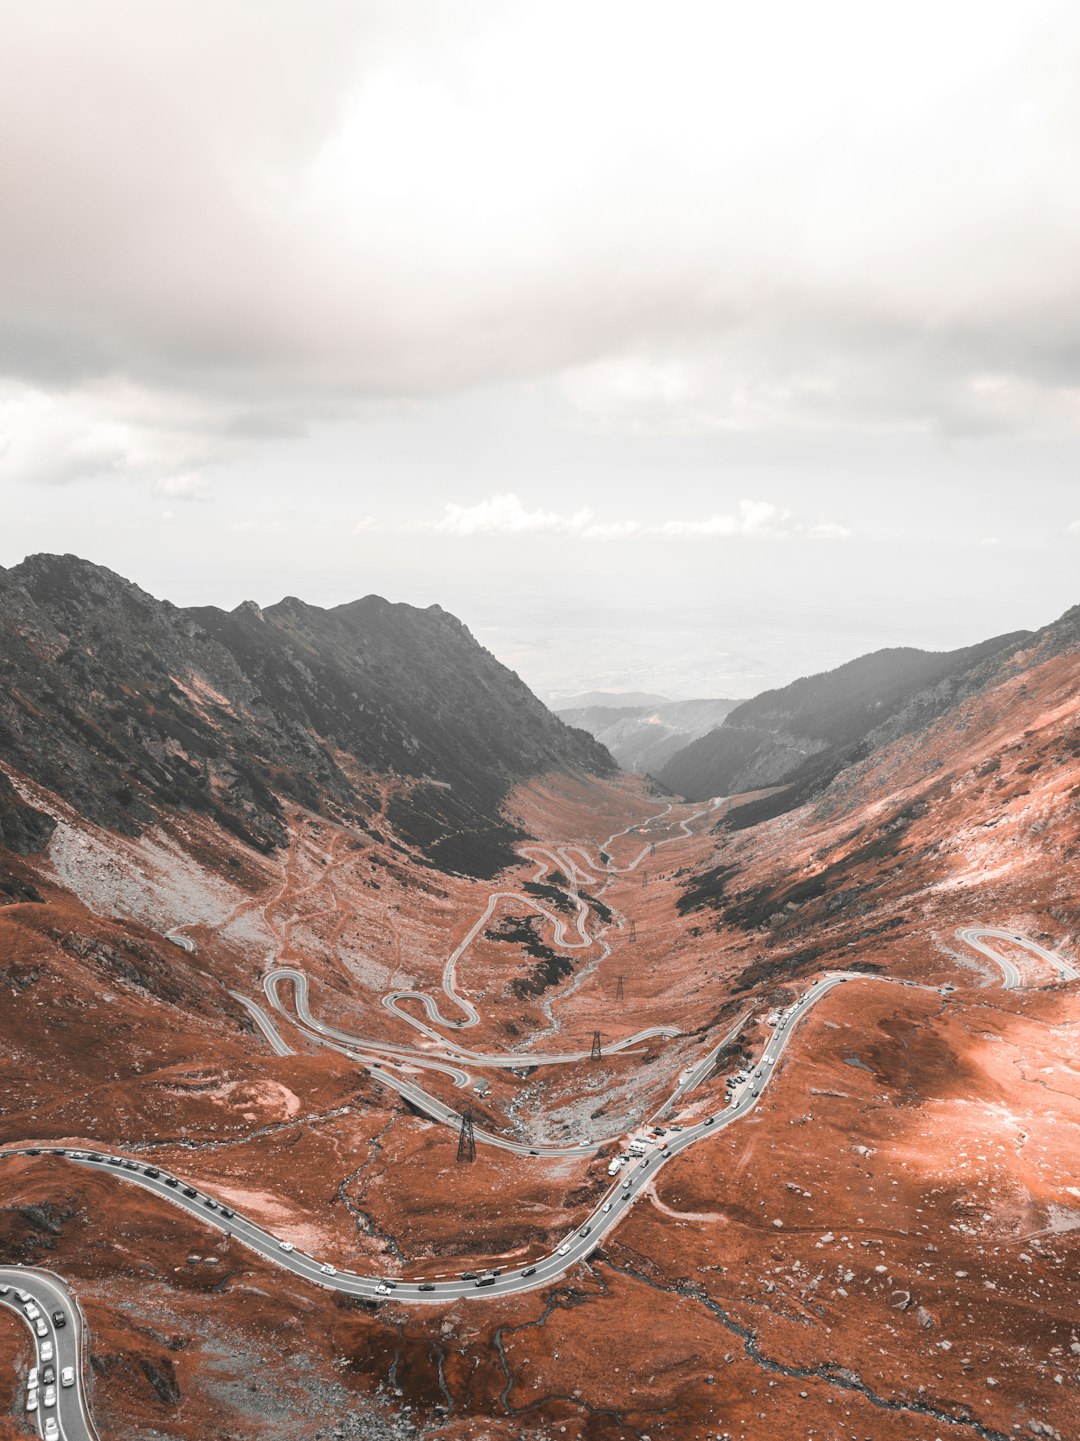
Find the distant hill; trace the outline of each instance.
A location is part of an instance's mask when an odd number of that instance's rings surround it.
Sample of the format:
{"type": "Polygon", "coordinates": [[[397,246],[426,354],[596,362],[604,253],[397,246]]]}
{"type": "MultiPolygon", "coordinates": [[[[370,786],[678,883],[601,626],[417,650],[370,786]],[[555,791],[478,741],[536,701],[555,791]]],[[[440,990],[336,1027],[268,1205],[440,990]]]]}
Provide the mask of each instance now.
{"type": "Polygon", "coordinates": [[[626,771],[654,773],[689,742],[717,726],[740,701],[731,699],[692,699],[629,706],[593,705],[577,708],[560,708],[558,714],[567,724],[584,729],[606,747],[626,771]]]}
{"type": "Polygon", "coordinates": [[[566,712],[598,707],[622,710],[671,704],[671,698],[663,695],[637,691],[620,692],[608,691],[590,691],[581,694],[554,698],[550,703],[556,713],[562,715],[566,712]]]}
{"type": "MultiPolygon", "coordinates": [[[[326,611],[291,597],[263,610],[248,601],[229,613],[212,607],[177,609],[104,568],[73,556],[36,555],[0,575],[0,760],[58,795],[94,823],[135,835],[169,811],[196,810],[258,850],[269,851],[284,843],[283,799],[352,822],[382,814],[397,834],[444,868],[487,876],[511,861],[515,832],[501,815],[501,802],[515,782],[554,768],[614,774],[612,757],[590,736],[563,724],[455,618],[436,605],[423,610],[371,596],[326,611]]],[[[33,850],[51,829],[0,787],[0,841],[33,850]]]]}
{"type": "Polygon", "coordinates": [[[925,693],[927,712],[939,713],[962,688],[963,678],[990,658],[1009,655],[1031,636],[1024,630],[950,652],[929,652],[911,648],[884,649],[858,658],[831,671],[796,680],[786,687],[766,692],[733,708],[721,725],[674,753],[656,776],[670,790],[694,800],[782,785],[790,787],[784,794],[739,810],[739,823],[750,824],[768,814],[778,814],[797,805],[828,783],[844,766],[865,754],[865,738],[925,693]]]}

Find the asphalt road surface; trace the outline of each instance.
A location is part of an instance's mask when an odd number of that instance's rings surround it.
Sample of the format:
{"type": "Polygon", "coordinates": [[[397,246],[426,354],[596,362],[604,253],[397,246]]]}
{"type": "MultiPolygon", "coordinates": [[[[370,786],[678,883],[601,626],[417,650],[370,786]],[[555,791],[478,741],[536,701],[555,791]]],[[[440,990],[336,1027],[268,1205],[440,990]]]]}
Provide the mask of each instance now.
{"type": "Polygon", "coordinates": [[[45,1436],[50,1419],[56,1423],[56,1436],[67,1441],[98,1441],[86,1403],[82,1375],[82,1348],[83,1340],[81,1312],[64,1283],[58,1278],[42,1270],[19,1267],[0,1267],[0,1304],[14,1312],[22,1319],[32,1340],[39,1384],[32,1392],[37,1402],[35,1410],[23,1412],[32,1425],[36,1423],[40,1435],[45,1436]],[[46,1388],[43,1379],[46,1365],[55,1370],[55,1402],[45,1406],[46,1388]],[[65,1387],[61,1377],[70,1368],[73,1383],[65,1387]],[[34,1320],[27,1315],[27,1304],[32,1304],[39,1314],[34,1320]],[[45,1361],[43,1349],[52,1346],[52,1360],[45,1361]],[[63,1325],[57,1325],[54,1316],[58,1312],[64,1317],[63,1325]],[[23,1302],[19,1291],[31,1299],[23,1302]]]}
{"type": "MultiPolygon", "coordinates": [[[[755,1108],[775,1072],[776,1065],[803,1017],[829,992],[853,981],[941,990],[918,983],[851,971],[825,973],[779,1016],[766,1045],[745,1079],[732,1090],[728,1106],[696,1123],[666,1134],[661,1145],[627,1165],[582,1224],[567,1234],[554,1249],[526,1264],[499,1271],[427,1281],[335,1271],[317,1258],[297,1250],[186,1181],[135,1158],[50,1146],[0,1150],[0,1159],[16,1155],[61,1155],[80,1167],[101,1170],[154,1193],[189,1212],[205,1224],[228,1233],[259,1254],[324,1287],[375,1300],[392,1295],[397,1302],[411,1304],[506,1295],[547,1285],[588,1256],[619,1221],[661,1168],[682,1151],[744,1118],[755,1108]]],[[[995,955],[1005,974],[1007,988],[1011,988],[1011,965],[995,955]]],[[[1049,953],[1026,942],[1045,961],[1049,953]]],[[[999,934],[1013,940],[1012,932],[999,934]]]]}
{"type": "Polygon", "coordinates": [[[1080,978],[1080,973],[1068,962],[1034,942],[1013,932],[995,928],[975,927],[960,929],[957,934],[961,940],[996,963],[1004,973],[1004,989],[1016,989],[1022,985],[1020,973],[1015,963],[997,953],[982,941],[984,937],[1006,941],[1029,951],[1056,971],[1061,982],[1080,978]]]}

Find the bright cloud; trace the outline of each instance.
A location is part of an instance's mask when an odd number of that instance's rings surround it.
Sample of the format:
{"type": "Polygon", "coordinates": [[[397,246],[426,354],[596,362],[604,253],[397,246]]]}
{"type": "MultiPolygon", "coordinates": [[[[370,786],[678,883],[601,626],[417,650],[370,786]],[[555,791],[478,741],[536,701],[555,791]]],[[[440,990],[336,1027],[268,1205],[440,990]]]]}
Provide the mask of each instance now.
{"type": "MultiPolygon", "coordinates": [[[[715,514],[700,520],[674,520],[647,524],[630,519],[602,522],[588,506],[570,514],[527,508],[515,493],[500,493],[470,507],[448,502],[440,519],[408,522],[399,529],[445,534],[464,538],[488,536],[514,537],[547,536],[606,541],[636,538],[689,539],[717,539],[743,537],[774,538],[799,536],[817,539],[845,539],[852,533],[844,526],[833,523],[807,525],[785,509],[768,502],[742,500],[735,514],[715,514]]],[[[380,528],[369,516],[356,524],[355,534],[380,528]]]]}

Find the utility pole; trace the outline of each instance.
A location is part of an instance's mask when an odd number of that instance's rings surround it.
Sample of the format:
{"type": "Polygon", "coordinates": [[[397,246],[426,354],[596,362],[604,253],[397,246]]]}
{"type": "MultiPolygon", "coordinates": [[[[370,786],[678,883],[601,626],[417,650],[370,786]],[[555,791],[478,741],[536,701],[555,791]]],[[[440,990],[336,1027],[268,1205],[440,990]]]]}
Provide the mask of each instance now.
{"type": "Polygon", "coordinates": [[[637,938],[636,929],[636,920],[632,919],[630,923],[629,940],[631,942],[636,942],[637,938]]]}
{"type": "Polygon", "coordinates": [[[624,977],[620,974],[617,978],[616,994],[615,999],[618,1004],[624,1002],[624,977]]]}
{"type": "Polygon", "coordinates": [[[643,888],[647,885],[648,879],[648,875],[647,871],[642,871],[642,881],[641,883],[643,888]]]}
{"type": "Polygon", "coordinates": [[[474,1162],[476,1151],[473,1119],[470,1111],[466,1110],[462,1115],[460,1132],[457,1153],[457,1162],[474,1162]]]}
{"type": "Polygon", "coordinates": [[[591,1053],[590,1060],[602,1060],[601,1038],[601,1034],[597,1029],[593,1034],[591,1053]]]}

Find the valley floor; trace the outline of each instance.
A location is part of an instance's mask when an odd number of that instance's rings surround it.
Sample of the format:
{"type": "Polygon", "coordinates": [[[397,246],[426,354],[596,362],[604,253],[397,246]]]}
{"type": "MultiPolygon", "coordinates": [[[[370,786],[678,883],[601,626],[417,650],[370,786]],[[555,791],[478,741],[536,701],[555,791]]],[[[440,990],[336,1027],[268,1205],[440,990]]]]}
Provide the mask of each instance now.
{"type": "MultiPolygon", "coordinates": [[[[151,1195],[47,1155],[3,1162],[0,1257],[62,1274],[87,1314],[89,1400],[103,1441],[209,1437],[762,1437],[1070,1436],[1080,1430],[1077,1244],[1080,1237],[1080,987],[1018,945],[994,943],[1023,972],[1024,989],[1004,991],[996,964],[958,939],[958,928],[986,924],[1031,937],[1069,961],[1071,927],[1058,920],[1062,866],[1017,864],[1007,851],[1069,840],[1029,830],[1040,796],[1007,801],[997,833],[952,851],[917,838],[928,814],[902,788],[925,784],[927,752],[894,759],[893,809],[861,802],[729,836],[724,809],[671,805],[638,784],[553,775],[516,792],[507,810],[537,842],[493,885],[425,868],[374,812],[363,832],[294,810],[285,858],[259,858],[185,822],[134,842],[96,831],[63,810],[47,863],[33,873],[41,899],[3,907],[3,1146],[97,1144],[178,1174],[302,1249],[362,1274],[438,1276],[492,1263],[519,1268],[583,1223],[608,1186],[613,1140],[647,1118],[740,1021],[739,1033],[665,1118],[691,1125],[725,1107],[725,1077],[768,1044],[775,1016],[827,970],[875,971],[913,987],[860,981],[831,990],[799,1024],[750,1114],[668,1162],[597,1251],[544,1289],[425,1307],[328,1293],[151,1195]],[[457,1161],[458,1133],[400,1095],[402,1082],[514,1145],[457,1161]],[[315,1024],[296,1024],[296,989],[265,982],[288,969],[307,977],[312,1021],[356,1037],[331,1050],[315,1024]],[[688,909],[688,882],[720,897],[688,909]]],[[[30,1339],[0,1312],[0,1407],[18,1436],[30,1339]]]]}

